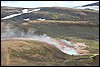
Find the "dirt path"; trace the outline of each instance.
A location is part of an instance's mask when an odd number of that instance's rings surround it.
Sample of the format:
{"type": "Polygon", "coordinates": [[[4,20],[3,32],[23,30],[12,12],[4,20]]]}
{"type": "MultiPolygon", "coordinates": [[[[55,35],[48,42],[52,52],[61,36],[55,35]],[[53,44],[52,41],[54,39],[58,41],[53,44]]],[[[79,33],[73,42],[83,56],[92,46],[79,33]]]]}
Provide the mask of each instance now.
{"type": "Polygon", "coordinates": [[[9,55],[9,51],[8,47],[10,46],[6,46],[4,43],[1,47],[1,65],[8,65],[10,62],[9,55]]]}
{"type": "MultiPolygon", "coordinates": [[[[7,66],[13,63],[13,60],[11,56],[10,57],[11,51],[9,50],[14,49],[19,49],[19,46],[23,44],[24,42],[24,44],[28,44],[28,43],[21,41],[15,40],[11,41],[13,40],[9,40],[7,41],[6,39],[5,41],[1,41],[1,66],[5,66],[6,65],[7,66]]],[[[19,62],[18,60],[22,61],[25,62],[25,60],[23,61],[24,60],[19,58],[19,60],[18,58],[16,59],[17,58],[14,58],[15,61],[15,59],[19,62]]],[[[26,45],[26,47],[27,47],[27,46],[26,45]]]]}

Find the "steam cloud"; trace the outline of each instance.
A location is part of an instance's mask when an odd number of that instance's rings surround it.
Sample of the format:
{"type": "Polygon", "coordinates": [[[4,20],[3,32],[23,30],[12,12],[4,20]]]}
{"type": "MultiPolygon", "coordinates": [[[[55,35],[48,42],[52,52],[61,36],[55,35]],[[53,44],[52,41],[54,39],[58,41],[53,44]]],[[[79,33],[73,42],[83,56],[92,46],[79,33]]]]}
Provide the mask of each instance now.
{"type": "MultiPolygon", "coordinates": [[[[29,30],[25,32],[25,31],[19,28],[10,28],[9,25],[9,23],[4,30],[3,28],[1,31],[1,39],[4,40],[7,38],[9,39],[10,38],[14,38],[26,40],[28,39],[29,40],[35,40],[45,42],[49,44],[53,45],[57,48],[63,52],[69,54],[70,55],[74,54],[72,55],[77,55],[78,54],[76,50],[73,48],[68,48],[70,47],[64,46],[62,47],[59,42],[59,41],[56,40],[51,37],[50,37],[45,34],[41,35],[37,35],[33,33],[37,30],[35,29],[29,29],[29,30]]],[[[74,46],[70,41],[64,40],[60,40],[60,42],[62,42],[66,43],[66,45],[72,46],[75,47],[74,46]]]]}

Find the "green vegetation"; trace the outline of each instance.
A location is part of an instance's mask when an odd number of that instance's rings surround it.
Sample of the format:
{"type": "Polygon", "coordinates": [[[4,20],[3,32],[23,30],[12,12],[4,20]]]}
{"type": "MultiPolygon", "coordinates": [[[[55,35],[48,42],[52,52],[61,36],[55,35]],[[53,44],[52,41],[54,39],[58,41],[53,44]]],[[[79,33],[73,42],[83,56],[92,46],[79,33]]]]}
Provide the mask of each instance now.
{"type": "Polygon", "coordinates": [[[99,42],[98,41],[85,39],[72,37],[66,37],[66,40],[70,40],[74,42],[75,44],[77,42],[84,43],[88,46],[90,47],[87,48],[91,54],[98,54],[99,52],[99,42]]]}
{"type": "Polygon", "coordinates": [[[77,56],[72,60],[76,60],[85,59],[89,59],[93,61],[93,58],[97,56],[98,55],[95,54],[91,55],[85,55],[81,56],[77,56]]]}
{"type": "Polygon", "coordinates": [[[56,20],[60,18],[60,14],[58,13],[52,13],[49,15],[53,18],[52,19],[56,20]]]}
{"type": "Polygon", "coordinates": [[[99,36],[98,37],[99,33],[99,29],[98,25],[84,24],[80,24],[76,23],[76,25],[73,20],[73,23],[69,23],[62,21],[50,21],[52,20],[48,21],[50,20],[39,22],[41,21],[37,21],[33,20],[33,21],[30,22],[32,23],[28,22],[27,21],[28,25],[19,24],[21,25],[19,27],[23,29],[28,30],[30,28],[35,28],[37,31],[34,33],[40,35],[44,34],[48,34],[47,35],[52,37],[54,38],[58,38],[73,37],[86,39],[95,40],[97,41],[99,36]],[[35,22],[37,23],[34,23],[35,22]]]}

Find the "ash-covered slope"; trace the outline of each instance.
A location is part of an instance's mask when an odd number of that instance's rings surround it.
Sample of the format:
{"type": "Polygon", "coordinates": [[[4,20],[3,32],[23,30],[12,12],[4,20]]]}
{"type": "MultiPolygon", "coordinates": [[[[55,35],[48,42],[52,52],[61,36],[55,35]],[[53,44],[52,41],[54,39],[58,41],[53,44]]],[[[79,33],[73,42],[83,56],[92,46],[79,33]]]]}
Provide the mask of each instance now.
{"type": "MultiPolygon", "coordinates": [[[[18,21],[19,20],[23,22],[23,19],[30,18],[30,20],[36,20],[42,18],[42,19],[51,20],[56,20],[71,21],[88,21],[96,23],[99,23],[99,19],[98,21],[99,17],[99,12],[98,11],[88,10],[90,11],[85,10],[77,9],[62,7],[39,7],[40,10],[38,11],[34,11],[30,13],[25,13],[21,15],[11,18],[11,20],[18,21]]],[[[1,13],[1,18],[6,17],[6,16],[11,15],[16,13],[17,14],[22,12],[20,11],[24,8],[20,9],[4,9],[1,7],[2,8],[1,13]]],[[[33,10],[37,8],[28,8],[29,10],[33,10]]]]}

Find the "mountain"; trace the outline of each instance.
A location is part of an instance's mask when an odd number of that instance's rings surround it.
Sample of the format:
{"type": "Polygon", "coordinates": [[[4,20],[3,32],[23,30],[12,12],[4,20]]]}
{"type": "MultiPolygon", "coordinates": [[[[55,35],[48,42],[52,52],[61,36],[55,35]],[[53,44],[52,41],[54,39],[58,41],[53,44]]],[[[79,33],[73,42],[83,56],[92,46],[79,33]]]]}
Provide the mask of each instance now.
{"type": "MultiPolygon", "coordinates": [[[[85,10],[77,9],[62,7],[39,7],[40,10],[38,11],[34,11],[30,13],[25,13],[15,17],[14,17],[9,20],[18,20],[23,21],[23,19],[31,18],[29,19],[32,20],[36,20],[42,18],[42,19],[51,20],[56,20],[71,21],[88,21],[95,22],[97,25],[99,22],[98,18],[99,20],[99,12],[98,11],[88,10],[90,11],[85,10]]],[[[9,16],[9,15],[17,13],[15,14],[17,14],[22,12],[23,11],[21,10],[25,8],[20,8],[10,9],[4,9],[4,7],[2,8],[1,6],[1,18],[6,17],[4,16],[9,16]]],[[[39,9],[37,8],[27,8],[30,10],[39,9]]]]}
{"type": "Polygon", "coordinates": [[[99,11],[99,2],[94,3],[88,4],[81,6],[77,6],[73,8],[75,8],[88,10],[95,10],[99,11]]]}
{"type": "Polygon", "coordinates": [[[94,3],[85,5],[81,6],[83,7],[90,6],[99,6],[99,2],[94,3]]]}

